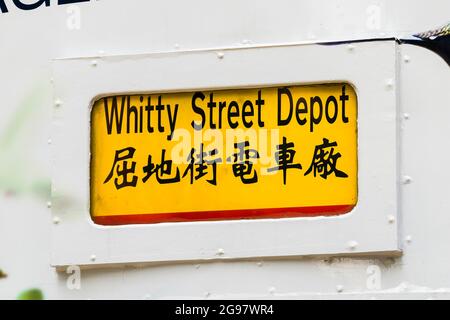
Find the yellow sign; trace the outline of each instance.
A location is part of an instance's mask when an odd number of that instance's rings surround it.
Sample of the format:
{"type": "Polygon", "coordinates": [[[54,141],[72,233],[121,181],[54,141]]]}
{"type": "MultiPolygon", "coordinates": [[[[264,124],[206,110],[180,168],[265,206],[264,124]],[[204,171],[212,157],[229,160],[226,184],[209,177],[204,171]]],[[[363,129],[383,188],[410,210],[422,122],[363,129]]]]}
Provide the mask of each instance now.
{"type": "Polygon", "coordinates": [[[204,220],[293,217],[343,214],[351,210],[357,202],[357,97],[352,85],[343,83],[314,85],[267,87],[245,89],[126,95],[104,97],[94,103],[91,115],[91,203],[91,215],[95,223],[106,225],[204,220]]]}

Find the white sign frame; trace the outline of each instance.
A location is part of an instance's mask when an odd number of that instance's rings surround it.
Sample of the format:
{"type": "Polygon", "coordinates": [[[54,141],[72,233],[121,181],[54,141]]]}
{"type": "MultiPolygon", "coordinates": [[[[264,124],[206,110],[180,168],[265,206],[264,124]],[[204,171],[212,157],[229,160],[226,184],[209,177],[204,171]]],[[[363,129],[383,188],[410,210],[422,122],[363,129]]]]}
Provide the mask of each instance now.
{"type": "Polygon", "coordinates": [[[397,45],[394,40],[329,45],[311,44],[299,44],[227,49],[145,54],[139,55],[62,59],[54,61],[55,104],[52,139],[53,152],[52,195],[52,218],[52,266],[112,264],[131,264],[149,262],[267,257],[280,257],[306,255],[369,254],[399,254],[398,156],[397,45]],[[299,84],[329,83],[348,82],[354,86],[358,99],[358,202],[352,212],[339,216],[222,221],[182,222],[141,225],[101,226],[93,223],[89,214],[90,112],[93,102],[101,96],[116,94],[171,92],[299,84]]]}

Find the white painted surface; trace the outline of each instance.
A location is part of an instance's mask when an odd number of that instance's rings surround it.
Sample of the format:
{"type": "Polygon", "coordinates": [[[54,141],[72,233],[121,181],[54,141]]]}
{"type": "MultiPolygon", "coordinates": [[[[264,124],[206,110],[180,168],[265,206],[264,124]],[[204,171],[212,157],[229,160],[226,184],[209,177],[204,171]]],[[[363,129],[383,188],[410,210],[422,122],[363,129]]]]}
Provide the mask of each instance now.
{"type": "MultiPolygon", "coordinates": [[[[450,221],[449,182],[447,138],[450,134],[449,119],[450,72],[445,62],[433,53],[410,45],[400,45],[401,54],[410,56],[410,60],[399,64],[400,105],[401,113],[408,113],[408,119],[400,117],[400,174],[410,176],[412,183],[401,186],[399,199],[403,256],[398,258],[332,258],[301,258],[241,261],[218,261],[203,263],[174,263],[161,265],[91,270],[82,270],[81,290],[69,290],[66,285],[67,273],[58,273],[50,266],[52,217],[48,207],[51,170],[48,140],[51,134],[51,111],[53,107],[50,80],[50,61],[55,58],[98,55],[100,51],[110,54],[122,54],[210,48],[279,44],[317,40],[335,40],[387,36],[404,36],[448,23],[450,4],[447,0],[430,2],[418,1],[322,1],[228,1],[224,2],[198,1],[193,2],[171,1],[154,4],[136,0],[111,0],[80,4],[81,30],[69,30],[66,26],[68,15],[66,7],[56,6],[25,12],[14,10],[0,17],[0,85],[1,91],[0,144],[0,187],[2,192],[0,204],[0,268],[9,275],[6,279],[0,279],[0,298],[13,298],[23,289],[36,286],[42,289],[47,298],[162,298],[191,297],[195,298],[242,297],[333,298],[337,297],[362,298],[448,298],[450,259],[448,251],[450,221]],[[374,287],[368,270],[379,270],[372,266],[379,266],[380,288],[374,287]],[[373,23],[373,5],[380,5],[380,23],[373,23]]],[[[77,249],[78,242],[70,244],[77,249]]]]}

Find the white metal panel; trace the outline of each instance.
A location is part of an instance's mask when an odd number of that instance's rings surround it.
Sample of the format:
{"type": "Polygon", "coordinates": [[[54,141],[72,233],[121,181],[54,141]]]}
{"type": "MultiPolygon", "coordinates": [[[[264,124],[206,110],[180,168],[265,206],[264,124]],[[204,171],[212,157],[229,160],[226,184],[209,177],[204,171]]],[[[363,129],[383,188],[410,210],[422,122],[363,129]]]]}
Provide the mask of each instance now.
{"type": "Polygon", "coordinates": [[[58,60],[55,64],[55,121],[53,141],[54,154],[53,167],[53,214],[62,221],[54,226],[53,265],[125,263],[269,256],[273,257],[301,255],[380,252],[398,252],[397,225],[397,177],[396,64],[397,48],[394,39],[376,42],[326,46],[320,45],[296,45],[225,50],[219,58],[215,50],[146,55],[58,60]],[[173,92],[203,89],[215,89],[316,83],[349,82],[355,87],[358,99],[358,203],[351,213],[340,216],[328,217],[171,223],[104,227],[92,224],[89,215],[89,156],[90,109],[93,101],[100,95],[140,92],[173,92]],[[65,205],[70,198],[76,199],[73,204],[65,205]],[[378,62],[371,62],[375,56],[378,62]]]}

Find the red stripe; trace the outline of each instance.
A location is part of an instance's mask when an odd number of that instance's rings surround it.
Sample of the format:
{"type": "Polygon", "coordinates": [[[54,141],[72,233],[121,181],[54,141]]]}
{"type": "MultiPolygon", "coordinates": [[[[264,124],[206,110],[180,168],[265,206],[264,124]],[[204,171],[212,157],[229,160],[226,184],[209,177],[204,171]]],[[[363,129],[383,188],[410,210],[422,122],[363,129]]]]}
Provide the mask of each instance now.
{"type": "Polygon", "coordinates": [[[116,215],[106,216],[100,216],[92,217],[95,223],[101,225],[115,225],[138,224],[143,224],[167,222],[209,221],[224,220],[278,218],[300,217],[333,216],[343,214],[349,212],[355,205],[335,205],[333,206],[299,207],[293,208],[275,208],[261,209],[239,210],[212,211],[190,212],[151,214],[116,215]]]}

